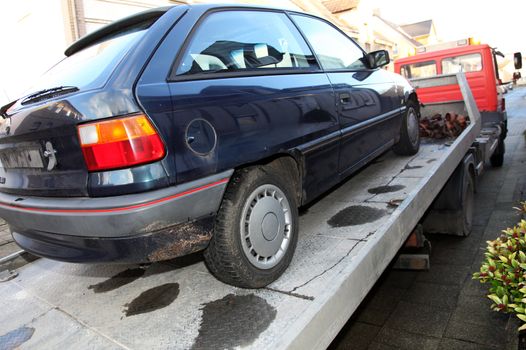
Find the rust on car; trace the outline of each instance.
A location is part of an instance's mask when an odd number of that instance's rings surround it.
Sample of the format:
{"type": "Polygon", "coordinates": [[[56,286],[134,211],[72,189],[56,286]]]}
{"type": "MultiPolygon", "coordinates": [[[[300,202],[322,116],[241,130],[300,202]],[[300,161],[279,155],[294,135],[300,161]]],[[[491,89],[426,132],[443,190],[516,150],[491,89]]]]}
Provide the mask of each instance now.
{"type": "Polygon", "coordinates": [[[148,261],[153,262],[167,260],[186,255],[205,249],[212,237],[213,227],[213,220],[204,220],[204,222],[190,222],[178,225],[166,231],[161,235],[159,235],[155,241],[156,244],[159,248],[155,250],[148,256],[148,261]]]}

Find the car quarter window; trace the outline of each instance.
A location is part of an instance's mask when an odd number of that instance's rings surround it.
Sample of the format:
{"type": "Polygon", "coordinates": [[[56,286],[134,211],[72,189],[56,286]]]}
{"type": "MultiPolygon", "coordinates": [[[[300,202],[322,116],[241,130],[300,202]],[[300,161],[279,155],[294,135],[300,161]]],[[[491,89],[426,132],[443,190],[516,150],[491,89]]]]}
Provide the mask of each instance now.
{"type": "Polygon", "coordinates": [[[294,25],[284,13],[260,11],[236,10],[229,10],[210,13],[198,26],[185,50],[176,70],[176,76],[196,76],[202,74],[224,73],[268,69],[282,70],[319,68],[314,57],[309,48],[294,25]]]}
{"type": "Polygon", "coordinates": [[[302,31],[314,50],[319,61],[323,68],[327,70],[362,70],[367,68],[364,62],[364,56],[363,52],[350,38],[346,36],[326,22],[312,17],[300,15],[292,15],[293,19],[302,31]]]}

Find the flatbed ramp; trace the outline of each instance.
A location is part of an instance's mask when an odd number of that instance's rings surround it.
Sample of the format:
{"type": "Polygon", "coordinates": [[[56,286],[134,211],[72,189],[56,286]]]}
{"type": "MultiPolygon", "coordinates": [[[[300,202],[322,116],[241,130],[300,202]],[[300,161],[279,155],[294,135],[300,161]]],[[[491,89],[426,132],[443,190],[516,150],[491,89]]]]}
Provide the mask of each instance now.
{"type": "Polygon", "coordinates": [[[41,259],[21,269],[17,278],[0,284],[0,347],[45,348],[208,349],[239,348],[272,349],[290,348],[297,349],[322,348],[328,346],[388,265],[463,157],[477,136],[480,126],[475,121],[453,143],[439,142],[423,144],[419,153],[412,157],[399,157],[389,152],[313,205],[300,218],[300,235],[296,252],[290,267],[280,279],[266,288],[258,290],[244,290],[221,283],[208,272],[199,255],[146,266],[68,264],[41,259]]]}

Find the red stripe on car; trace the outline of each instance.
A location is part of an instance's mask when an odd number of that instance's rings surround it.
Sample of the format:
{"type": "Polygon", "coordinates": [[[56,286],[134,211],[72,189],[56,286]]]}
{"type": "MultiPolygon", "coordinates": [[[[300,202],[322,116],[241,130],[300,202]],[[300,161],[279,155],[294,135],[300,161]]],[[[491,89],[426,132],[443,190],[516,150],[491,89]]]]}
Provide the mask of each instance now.
{"type": "Polygon", "coordinates": [[[124,207],[120,207],[99,209],[50,209],[18,206],[4,203],[0,203],[0,206],[5,207],[14,208],[27,211],[43,212],[54,213],[98,213],[113,212],[126,211],[136,209],[153,205],[164,202],[181,197],[223,184],[227,183],[229,179],[227,178],[221,180],[198,187],[190,189],[174,195],[143,203],[124,207]]]}

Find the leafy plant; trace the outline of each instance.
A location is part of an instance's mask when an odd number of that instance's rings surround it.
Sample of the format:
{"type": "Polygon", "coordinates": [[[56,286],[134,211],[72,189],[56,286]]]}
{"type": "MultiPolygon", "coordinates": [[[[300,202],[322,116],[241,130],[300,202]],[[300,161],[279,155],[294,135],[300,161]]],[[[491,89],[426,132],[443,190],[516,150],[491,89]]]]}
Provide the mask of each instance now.
{"type": "MultiPolygon", "coordinates": [[[[518,330],[526,330],[526,220],[521,220],[515,227],[504,230],[501,236],[493,241],[488,241],[485,258],[481,266],[480,271],[473,274],[473,279],[477,279],[482,283],[488,283],[492,286],[490,286],[488,298],[494,303],[490,306],[494,310],[509,313],[515,313],[517,317],[525,323],[518,330]]],[[[521,208],[515,208],[524,213],[526,210],[526,202],[523,202],[521,208]]]]}

